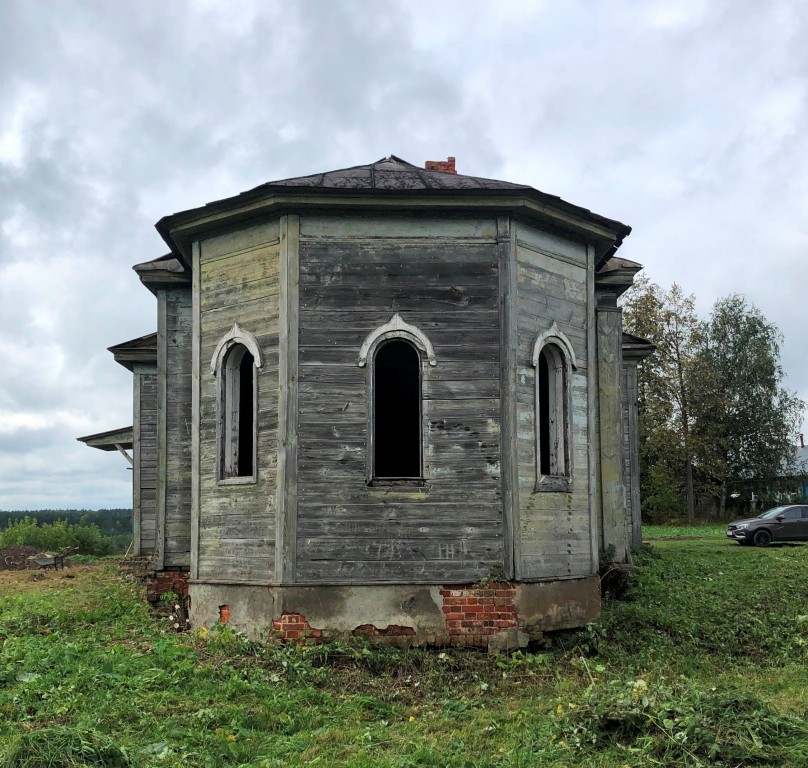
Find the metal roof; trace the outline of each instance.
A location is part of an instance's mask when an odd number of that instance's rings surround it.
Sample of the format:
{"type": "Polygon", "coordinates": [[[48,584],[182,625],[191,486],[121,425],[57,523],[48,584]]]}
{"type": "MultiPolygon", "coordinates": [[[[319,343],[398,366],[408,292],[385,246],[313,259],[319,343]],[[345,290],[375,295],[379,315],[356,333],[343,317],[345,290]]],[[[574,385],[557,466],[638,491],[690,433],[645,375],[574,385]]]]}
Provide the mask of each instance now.
{"type": "Polygon", "coordinates": [[[401,201],[402,208],[417,200],[441,200],[449,196],[459,207],[469,208],[484,201],[526,211],[522,201],[530,201],[534,211],[543,216],[559,215],[554,220],[559,226],[576,229],[576,222],[585,222],[599,230],[599,234],[591,236],[597,243],[597,267],[603,265],[614,253],[631,231],[631,227],[523,184],[421,168],[393,155],[372,163],[310,175],[270,181],[234,196],[212,202],[200,207],[178,212],[164,217],[156,224],[156,228],[176,256],[188,267],[191,238],[223,224],[231,225],[242,219],[247,220],[257,215],[263,205],[301,205],[300,194],[307,195],[306,204],[311,205],[316,200],[326,204],[344,201],[368,204],[368,199],[401,201]]]}
{"type": "Polygon", "coordinates": [[[421,168],[393,155],[367,165],[363,165],[316,174],[268,182],[244,193],[248,195],[254,192],[276,187],[295,187],[363,190],[381,190],[402,191],[430,189],[434,190],[505,189],[510,190],[533,189],[527,185],[421,168]]]}

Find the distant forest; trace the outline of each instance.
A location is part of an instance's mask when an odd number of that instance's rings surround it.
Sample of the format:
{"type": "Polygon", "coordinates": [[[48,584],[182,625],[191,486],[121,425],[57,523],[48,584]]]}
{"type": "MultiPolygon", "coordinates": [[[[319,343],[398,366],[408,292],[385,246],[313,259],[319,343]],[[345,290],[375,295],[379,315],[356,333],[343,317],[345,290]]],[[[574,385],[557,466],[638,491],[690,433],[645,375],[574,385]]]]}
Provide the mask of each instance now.
{"type": "Polygon", "coordinates": [[[132,528],[132,509],[71,510],[63,510],[42,509],[23,511],[6,511],[0,510],[0,530],[7,528],[10,521],[15,521],[27,517],[36,519],[39,525],[49,524],[59,520],[65,520],[72,525],[96,525],[104,536],[110,537],[125,535],[131,536],[132,528]]]}

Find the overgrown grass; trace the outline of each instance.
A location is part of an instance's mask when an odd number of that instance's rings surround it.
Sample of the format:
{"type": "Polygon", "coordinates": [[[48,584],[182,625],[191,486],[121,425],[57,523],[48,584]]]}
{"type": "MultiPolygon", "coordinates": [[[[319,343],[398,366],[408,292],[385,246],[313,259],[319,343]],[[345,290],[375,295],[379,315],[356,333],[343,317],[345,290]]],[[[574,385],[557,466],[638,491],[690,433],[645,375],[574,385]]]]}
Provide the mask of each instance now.
{"type": "Polygon", "coordinates": [[[0,752],[7,766],[133,765],[138,766],[354,766],[359,767],[586,766],[590,767],[808,765],[808,673],[806,667],[808,588],[801,577],[808,563],[808,546],[776,546],[763,550],[742,548],[707,532],[695,539],[658,538],[638,556],[638,572],[625,600],[608,602],[599,624],[556,638],[555,645],[496,659],[473,651],[424,651],[377,647],[360,642],[315,646],[261,646],[224,627],[185,635],[166,634],[134,590],[102,563],[42,577],[22,572],[18,591],[0,600],[0,752]]]}

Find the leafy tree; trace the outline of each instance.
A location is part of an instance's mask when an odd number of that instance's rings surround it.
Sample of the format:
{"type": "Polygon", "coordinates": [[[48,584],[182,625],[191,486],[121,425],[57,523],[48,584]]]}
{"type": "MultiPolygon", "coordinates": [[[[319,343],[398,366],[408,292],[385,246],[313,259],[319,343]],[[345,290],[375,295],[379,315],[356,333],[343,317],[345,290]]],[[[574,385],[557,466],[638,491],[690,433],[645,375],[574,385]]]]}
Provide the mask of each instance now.
{"type": "Polygon", "coordinates": [[[798,475],[793,439],[803,415],[804,403],[782,386],[784,376],[780,361],[781,335],[778,329],[742,297],[735,294],[716,302],[708,321],[700,321],[695,312],[694,297],[685,295],[675,283],[668,292],[646,279],[639,279],[623,300],[625,329],[654,343],[658,350],[639,367],[640,456],[643,510],[654,517],[666,517],[677,512],[684,500],[688,522],[695,519],[695,498],[706,494],[719,499],[719,511],[723,514],[729,492],[739,487],[752,488],[759,497],[776,490],[784,477],[798,475]]]}
{"type": "Polygon", "coordinates": [[[685,496],[688,522],[695,519],[694,465],[697,455],[696,436],[693,431],[691,406],[693,386],[699,381],[694,372],[703,327],[696,316],[694,296],[685,294],[676,283],[666,292],[646,278],[640,278],[626,295],[623,302],[624,324],[630,332],[649,340],[656,345],[656,353],[641,366],[638,373],[642,491],[648,509],[670,514],[673,498],[685,496]]]}
{"type": "Polygon", "coordinates": [[[716,488],[722,514],[730,486],[749,485],[760,495],[777,483],[779,477],[798,474],[794,437],[802,420],[805,404],[793,393],[782,387],[784,375],[780,361],[780,349],[784,338],[776,326],[742,296],[733,294],[716,302],[699,344],[695,370],[700,380],[694,407],[700,441],[705,448],[703,459],[716,488]]]}

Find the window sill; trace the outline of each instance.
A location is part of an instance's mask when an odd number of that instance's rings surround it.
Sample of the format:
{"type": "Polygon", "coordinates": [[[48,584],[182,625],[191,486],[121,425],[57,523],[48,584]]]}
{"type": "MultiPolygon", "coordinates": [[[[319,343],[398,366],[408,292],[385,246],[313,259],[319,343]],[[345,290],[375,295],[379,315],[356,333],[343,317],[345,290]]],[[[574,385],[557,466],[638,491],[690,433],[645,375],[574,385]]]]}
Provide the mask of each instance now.
{"type": "Polygon", "coordinates": [[[547,493],[554,493],[570,492],[572,489],[572,482],[570,477],[566,476],[556,476],[544,475],[535,483],[534,492],[547,493]]]}
{"type": "Polygon", "coordinates": [[[421,489],[425,488],[427,482],[426,478],[400,478],[392,477],[390,478],[373,478],[366,484],[370,487],[385,489],[399,489],[403,490],[414,489],[421,489]]]}
{"type": "Polygon", "coordinates": [[[258,479],[254,476],[239,476],[237,477],[230,477],[217,480],[217,486],[244,485],[255,484],[258,479]]]}

